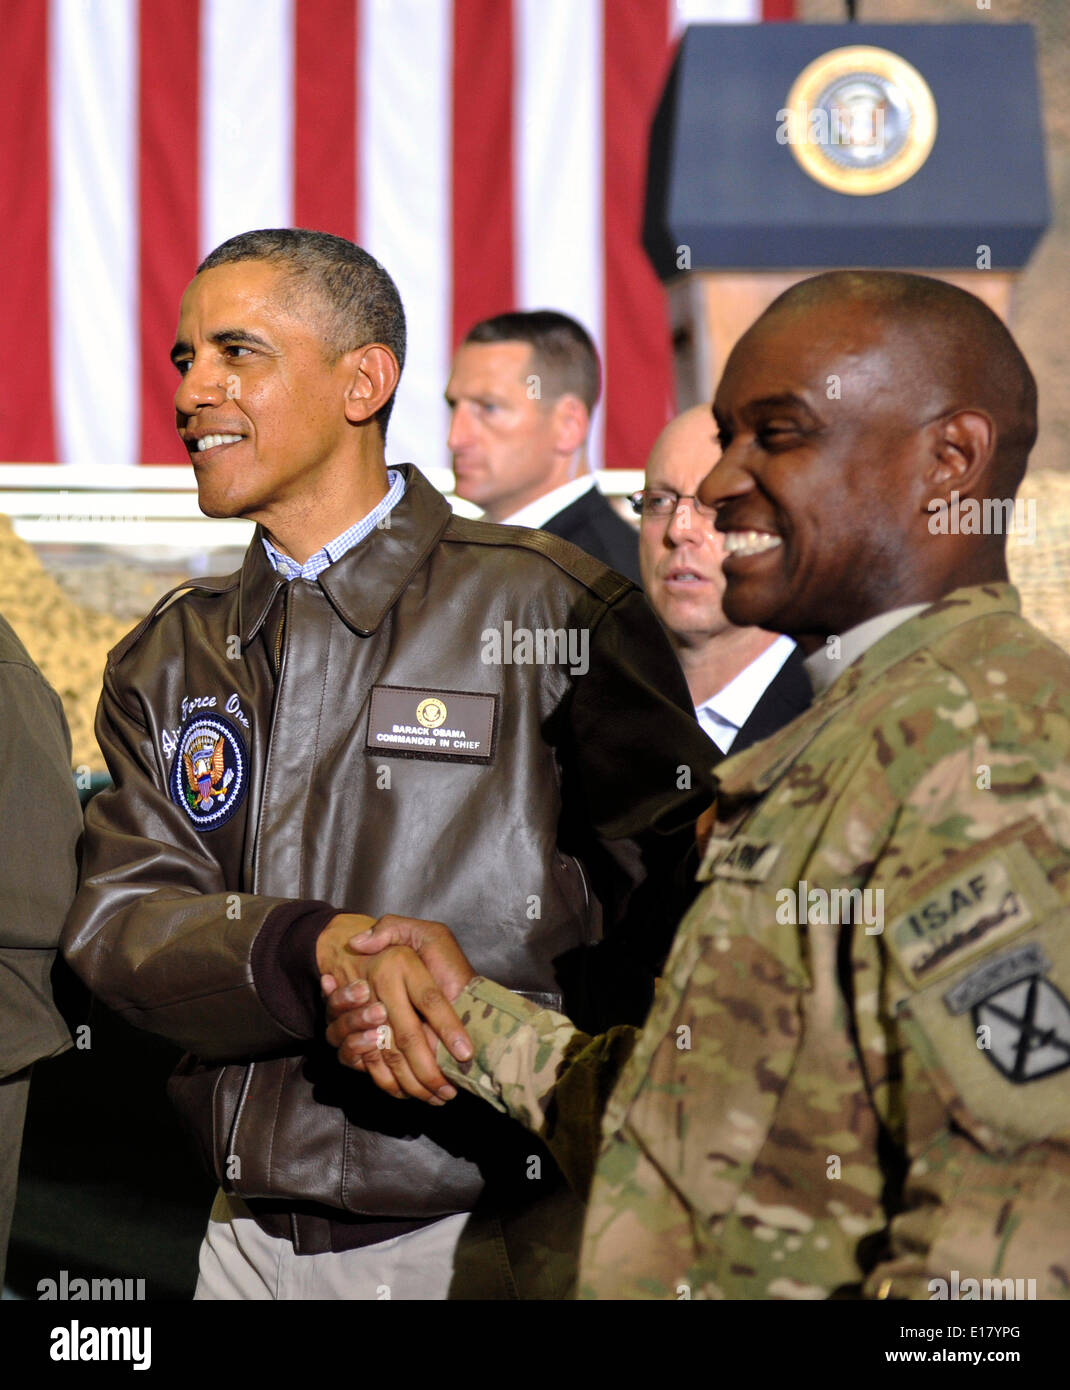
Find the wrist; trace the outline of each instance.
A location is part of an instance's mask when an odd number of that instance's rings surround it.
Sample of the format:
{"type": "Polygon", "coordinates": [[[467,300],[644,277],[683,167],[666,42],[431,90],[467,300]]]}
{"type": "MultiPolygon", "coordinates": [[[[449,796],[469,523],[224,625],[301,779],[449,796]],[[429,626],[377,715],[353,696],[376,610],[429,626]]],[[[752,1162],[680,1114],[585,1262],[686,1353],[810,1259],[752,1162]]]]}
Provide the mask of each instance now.
{"type": "Polygon", "coordinates": [[[324,923],[316,938],[314,952],[317,975],[332,973],[338,949],[343,949],[351,938],[369,931],[375,926],[377,919],[361,913],[339,912],[324,923]]]}

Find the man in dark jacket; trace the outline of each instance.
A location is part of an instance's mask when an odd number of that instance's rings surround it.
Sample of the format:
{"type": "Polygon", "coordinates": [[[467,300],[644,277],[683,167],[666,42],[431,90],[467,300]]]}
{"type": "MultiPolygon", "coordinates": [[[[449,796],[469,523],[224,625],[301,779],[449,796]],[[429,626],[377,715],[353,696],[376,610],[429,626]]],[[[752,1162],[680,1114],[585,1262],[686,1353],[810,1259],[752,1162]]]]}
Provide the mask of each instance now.
{"type": "Polygon", "coordinates": [[[177,424],[197,473],[200,505],[209,516],[248,516],[260,524],[239,573],[170,594],[109,656],[97,730],[116,787],[89,806],[83,883],[64,938],[70,963],[113,1009],[189,1050],[171,1088],[221,1186],[201,1258],[200,1297],[492,1297],[565,1293],[578,1222],[549,1159],[520,1129],[469,1104],[399,1114],[367,1081],[342,1069],[324,1043],[320,975],[351,981],[369,967],[346,943],[360,926],[387,912],[449,918],[483,967],[535,999],[559,1002],[594,1027],[643,1018],[682,903],[690,897],[693,821],[710,800],[709,754],[670,648],[639,591],[604,566],[550,535],[459,520],[412,464],[386,468],[383,438],[405,351],[404,313],[390,276],[361,249],[328,234],[282,230],[236,236],[206,258],[183,298],[175,347],[177,424]],[[552,1283],[528,1285],[516,1254],[525,1249],[552,1283]]]}
{"type": "Polygon", "coordinates": [[[449,443],[453,458],[457,496],[483,507],[485,520],[541,528],[570,542],[640,584],[636,530],[616,512],[597,487],[588,466],[587,445],[591,419],[600,394],[600,364],[594,344],[580,324],[560,312],[541,310],[505,313],[476,324],[457,349],[445,395],[452,412],[449,443]]]}
{"type": "Polygon", "coordinates": [[[71,741],[61,704],[8,623],[0,617],[0,801],[5,819],[3,852],[0,858],[0,1280],[1,1284],[13,1210],[23,1127],[33,1063],[70,1047],[69,1031],[53,1001],[50,977],[61,927],[74,895],[77,878],[76,847],[83,823],[71,770],[71,741]]]}

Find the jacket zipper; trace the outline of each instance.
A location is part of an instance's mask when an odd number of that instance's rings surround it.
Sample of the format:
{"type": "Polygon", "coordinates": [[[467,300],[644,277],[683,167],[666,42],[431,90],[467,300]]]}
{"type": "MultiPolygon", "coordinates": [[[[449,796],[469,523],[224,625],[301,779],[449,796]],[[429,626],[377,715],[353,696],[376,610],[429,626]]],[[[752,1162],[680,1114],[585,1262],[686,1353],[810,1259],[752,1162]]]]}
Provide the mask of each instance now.
{"type": "MultiPolygon", "coordinates": [[[[246,1064],[241,1091],[232,1124],[228,1142],[228,1157],[236,1155],[239,1130],[256,1063],[250,1062],[246,1064]]],[[[289,589],[285,595],[274,645],[274,662],[276,679],[278,677],[281,665],[282,644],[285,630],[286,606],[289,596],[289,589]]]]}
{"type": "Polygon", "coordinates": [[[274,661],[276,678],[278,677],[281,664],[281,652],[284,632],[286,611],[286,606],[284,601],[274,647],[274,661]]]}

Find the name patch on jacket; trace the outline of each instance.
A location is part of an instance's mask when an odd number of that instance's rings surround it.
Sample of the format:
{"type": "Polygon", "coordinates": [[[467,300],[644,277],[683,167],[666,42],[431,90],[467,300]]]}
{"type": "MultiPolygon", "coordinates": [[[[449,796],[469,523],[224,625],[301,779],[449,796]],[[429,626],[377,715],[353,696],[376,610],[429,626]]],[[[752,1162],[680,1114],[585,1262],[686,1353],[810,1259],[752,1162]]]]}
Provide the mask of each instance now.
{"type": "Polygon", "coordinates": [[[380,686],[372,689],[366,747],[369,751],[406,756],[481,762],[489,762],[492,758],[496,725],[497,696],[492,695],[441,690],[380,686]]]}
{"type": "Polygon", "coordinates": [[[702,862],[696,875],[697,881],[704,882],[717,877],[746,882],[764,882],[769,875],[780,853],[779,844],[736,837],[732,838],[711,838],[707,845],[702,862]]]}
{"type": "Polygon", "coordinates": [[[192,823],[200,831],[212,830],[226,823],[238,808],[247,792],[247,754],[241,734],[230,720],[215,714],[197,714],[188,719],[179,731],[176,750],[169,776],[169,791],[172,800],[184,810],[192,823]]]}

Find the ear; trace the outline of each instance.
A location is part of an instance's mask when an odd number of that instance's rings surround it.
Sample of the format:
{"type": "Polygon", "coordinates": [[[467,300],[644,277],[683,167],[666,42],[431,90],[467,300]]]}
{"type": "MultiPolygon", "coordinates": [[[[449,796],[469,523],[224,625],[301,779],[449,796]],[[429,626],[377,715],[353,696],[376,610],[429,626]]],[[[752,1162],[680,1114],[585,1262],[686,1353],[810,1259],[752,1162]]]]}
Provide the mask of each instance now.
{"type": "Polygon", "coordinates": [[[586,443],[590,426],[590,417],[586,406],[578,396],[567,392],[553,404],[553,418],[555,446],[560,453],[573,454],[586,443]]]}
{"type": "Polygon", "coordinates": [[[351,423],[361,423],[372,418],[390,398],[395,390],[400,376],[400,368],[393,352],[383,344],[373,343],[362,346],[345,355],[346,369],[349,375],[345,395],[345,416],[351,423]]]}
{"type": "Polygon", "coordinates": [[[972,408],[958,411],[929,425],[931,450],[922,480],[932,500],[945,500],[953,490],[963,494],[974,494],[982,485],[995,449],[996,439],[995,421],[985,412],[972,408]]]}

